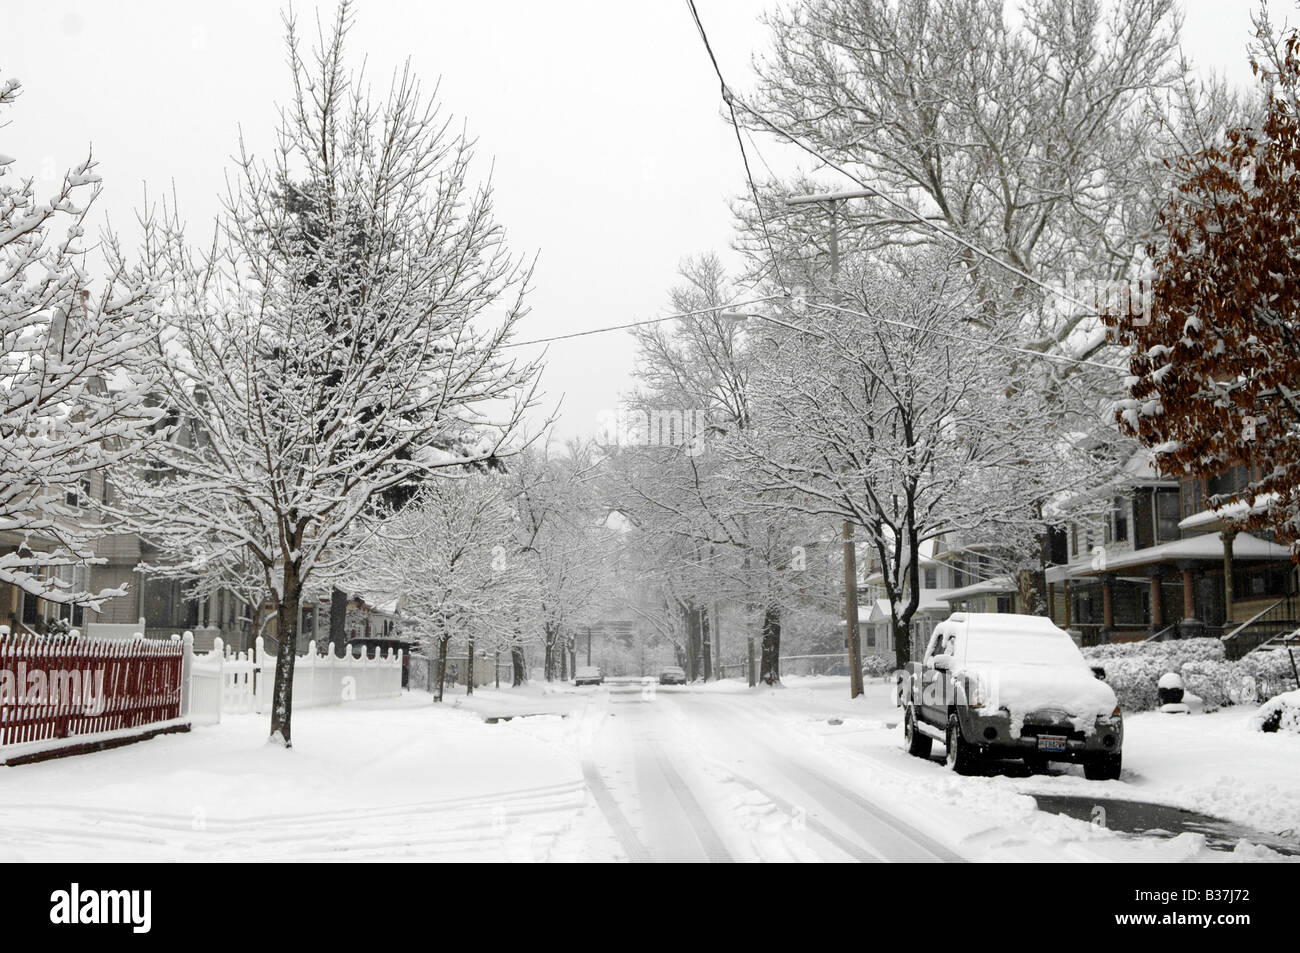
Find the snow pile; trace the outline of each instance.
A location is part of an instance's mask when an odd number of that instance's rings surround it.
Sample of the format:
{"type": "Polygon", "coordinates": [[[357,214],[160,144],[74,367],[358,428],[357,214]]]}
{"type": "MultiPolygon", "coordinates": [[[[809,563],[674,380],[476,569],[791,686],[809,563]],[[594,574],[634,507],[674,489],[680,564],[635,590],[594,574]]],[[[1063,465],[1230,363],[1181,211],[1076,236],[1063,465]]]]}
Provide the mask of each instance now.
{"type": "Polygon", "coordinates": [[[1251,726],[1257,730],[1267,732],[1281,731],[1300,735],[1300,689],[1276,696],[1265,703],[1255,712],[1250,721],[1251,726]]]}

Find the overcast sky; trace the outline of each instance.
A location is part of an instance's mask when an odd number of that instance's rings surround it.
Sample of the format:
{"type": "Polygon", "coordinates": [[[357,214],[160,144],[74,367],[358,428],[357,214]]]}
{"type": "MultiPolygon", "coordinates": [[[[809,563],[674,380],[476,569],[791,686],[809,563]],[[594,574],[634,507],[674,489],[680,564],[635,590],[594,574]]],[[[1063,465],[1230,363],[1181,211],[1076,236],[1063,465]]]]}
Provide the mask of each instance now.
{"type": "MultiPolygon", "coordinates": [[[[539,255],[526,339],[647,318],[662,310],[680,258],[703,250],[727,253],[732,229],[728,202],[745,184],[734,135],[719,117],[718,85],[683,1],[497,0],[362,0],[350,41],[353,55],[367,55],[371,79],[382,80],[408,54],[417,73],[430,82],[441,77],[440,99],[479,138],[479,176],[486,176],[493,161],[498,215],[518,252],[539,255]]],[[[209,228],[241,126],[253,147],[269,145],[275,104],[288,90],[278,5],[267,0],[212,3],[6,0],[0,10],[0,76],[18,76],[26,90],[0,130],[0,152],[16,157],[18,173],[42,179],[45,193],[92,145],[105,186],[100,209],[129,240],[145,182],[153,193],[174,188],[194,236],[209,228]]],[[[551,344],[544,383],[551,405],[564,396],[560,435],[590,434],[627,384],[634,350],[625,331],[551,344]]],[[[1254,3],[1246,0],[1186,0],[1185,48],[1195,63],[1243,84],[1250,80],[1245,54],[1254,3]]],[[[696,0],[727,79],[742,91],[750,84],[749,55],[767,44],[758,16],[773,0],[696,0]]],[[[777,144],[759,140],[764,156],[778,168],[789,167],[777,144]]],[[[314,19],[316,5],[302,1],[295,6],[303,21],[314,19]]],[[[1278,21],[1295,8],[1289,0],[1273,0],[1278,21]]]]}

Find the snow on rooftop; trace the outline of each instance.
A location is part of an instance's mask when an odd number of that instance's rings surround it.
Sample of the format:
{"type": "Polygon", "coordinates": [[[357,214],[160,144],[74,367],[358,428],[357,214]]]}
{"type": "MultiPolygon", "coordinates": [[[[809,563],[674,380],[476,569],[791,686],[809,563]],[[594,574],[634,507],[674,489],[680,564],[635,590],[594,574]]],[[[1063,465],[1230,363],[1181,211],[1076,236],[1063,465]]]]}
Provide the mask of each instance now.
{"type": "Polygon", "coordinates": [[[1247,515],[1258,512],[1277,502],[1278,495],[1275,491],[1257,496],[1252,506],[1243,500],[1215,509],[1205,509],[1179,522],[1179,527],[1184,530],[1210,528],[1224,521],[1239,519],[1247,515]]]}
{"type": "Polygon", "coordinates": [[[950,603],[978,595],[995,593],[1016,592],[1018,588],[1014,581],[1008,576],[999,576],[970,585],[946,591],[941,598],[950,603]]]}

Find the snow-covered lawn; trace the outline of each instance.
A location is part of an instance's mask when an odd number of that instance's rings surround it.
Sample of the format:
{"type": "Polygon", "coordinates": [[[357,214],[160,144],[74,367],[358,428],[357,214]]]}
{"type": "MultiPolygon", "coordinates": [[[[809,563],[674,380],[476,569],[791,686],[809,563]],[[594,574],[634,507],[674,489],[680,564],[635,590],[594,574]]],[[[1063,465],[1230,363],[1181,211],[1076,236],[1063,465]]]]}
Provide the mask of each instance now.
{"type": "Polygon", "coordinates": [[[411,694],[391,702],[302,710],[294,716],[294,748],[288,752],[266,744],[267,719],[256,715],[229,717],[219,725],[104,752],[0,770],[0,858],[7,860],[303,860],[368,859],[525,860],[568,859],[581,840],[567,836],[587,798],[576,754],[533,728],[527,735],[508,724],[487,725],[473,714],[430,704],[428,696],[411,694]]]}
{"type": "Polygon", "coordinates": [[[419,692],[392,701],[303,710],[295,714],[293,751],[267,746],[265,717],[237,715],[215,726],[104,752],[0,770],[0,860],[719,860],[923,859],[1128,861],[1278,859],[1273,851],[1241,843],[1234,854],[1209,850],[1201,834],[1138,838],[1037,809],[1032,794],[1149,801],[1189,808],[1274,833],[1300,830],[1300,738],[1249,731],[1249,710],[1178,716],[1143,713],[1127,720],[1124,776],[1117,782],[1088,782],[1076,768],[965,778],[950,773],[937,757],[927,762],[906,755],[886,684],[870,683],[866,697],[851,701],[843,678],[789,678],[783,687],[750,689],[738,682],[665,689],[633,683],[595,688],[537,685],[451,694],[441,706],[419,692]]]}

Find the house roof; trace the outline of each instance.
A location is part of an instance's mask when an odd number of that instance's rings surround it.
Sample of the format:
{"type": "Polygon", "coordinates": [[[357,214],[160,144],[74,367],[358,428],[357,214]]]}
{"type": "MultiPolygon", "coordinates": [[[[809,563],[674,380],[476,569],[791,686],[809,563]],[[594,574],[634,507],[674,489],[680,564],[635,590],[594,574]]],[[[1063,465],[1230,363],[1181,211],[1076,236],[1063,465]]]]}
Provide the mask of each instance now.
{"type": "MultiPolygon", "coordinates": [[[[949,590],[922,590],[916,613],[939,612],[947,614],[950,610],[949,605],[945,598],[949,590]]],[[[888,620],[891,616],[891,602],[887,599],[878,599],[870,608],[869,616],[865,621],[873,623],[888,620]]]]}
{"type": "Polygon", "coordinates": [[[1180,521],[1179,526],[1183,530],[1205,529],[1219,529],[1227,519],[1237,519],[1260,511],[1277,502],[1277,493],[1267,493],[1257,497],[1252,506],[1243,500],[1215,509],[1205,509],[1180,521]]]}
{"type": "MultiPolygon", "coordinates": [[[[1098,575],[1105,572],[1179,560],[1222,561],[1224,554],[1223,542],[1217,534],[1203,534],[1129,552],[1106,557],[1093,562],[1071,564],[1080,567],[1077,571],[1066,574],[1062,577],[1098,575]]],[[[1290,560],[1291,554],[1287,547],[1240,532],[1235,538],[1233,546],[1233,560],[1268,561],[1290,560]]]]}
{"type": "Polygon", "coordinates": [[[1018,592],[1018,587],[1009,576],[998,576],[974,584],[947,591],[943,598],[948,604],[978,595],[1013,592],[1018,592]]]}

